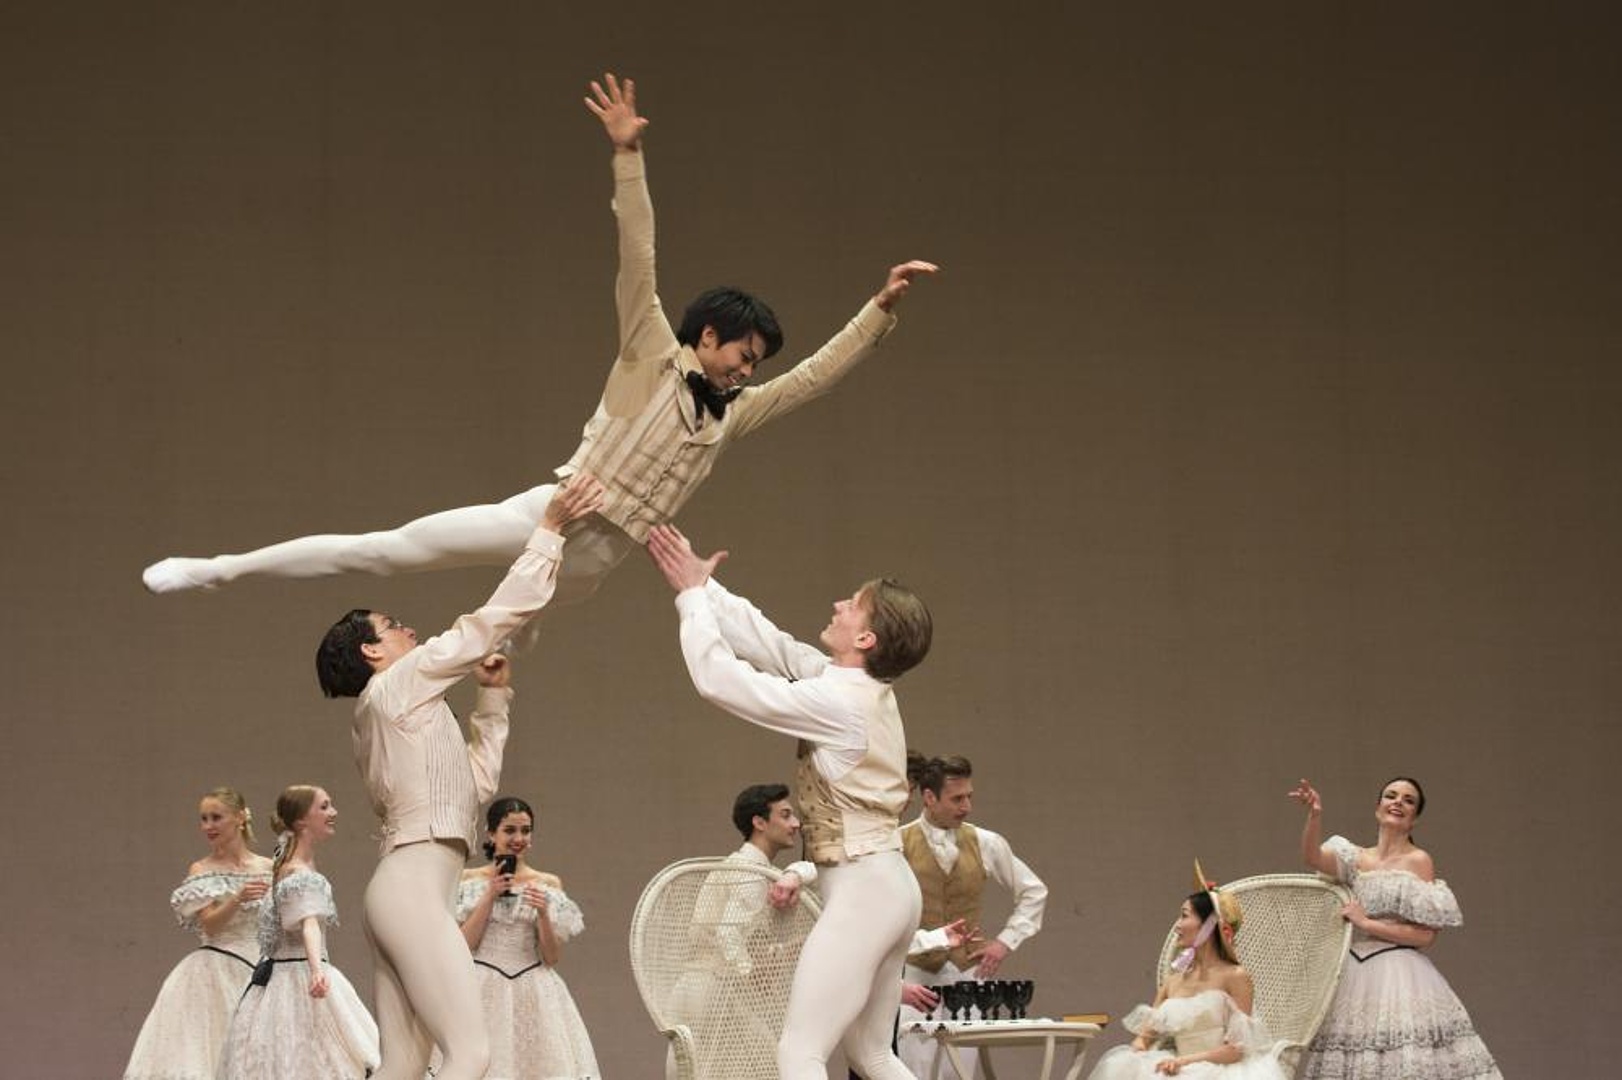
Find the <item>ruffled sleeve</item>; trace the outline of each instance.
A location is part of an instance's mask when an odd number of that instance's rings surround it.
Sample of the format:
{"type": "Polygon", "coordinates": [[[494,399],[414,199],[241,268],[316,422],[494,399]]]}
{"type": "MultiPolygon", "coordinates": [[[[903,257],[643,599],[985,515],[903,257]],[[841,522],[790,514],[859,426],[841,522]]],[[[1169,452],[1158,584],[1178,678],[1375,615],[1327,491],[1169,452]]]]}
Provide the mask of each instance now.
{"type": "Polygon", "coordinates": [[[277,911],[282,930],[295,930],[304,919],[314,916],[329,925],[336,926],[338,922],[335,902],[330,884],[324,876],[312,871],[301,871],[284,878],[277,886],[277,911]]]}
{"type": "Polygon", "coordinates": [[[1265,1054],[1277,1040],[1270,1033],[1261,1019],[1244,1013],[1232,998],[1225,995],[1227,1012],[1223,1042],[1240,1048],[1246,1057],[1265,1054]]]}
{"type": "Polygon", "coordinates": [[[1359,884],[1358,895],[1366,910],[1372,917],[1395,917],[1407,922],[1434,929],[1457,927],[1463,924],[1462,912],[1449,886],[1442,879],[1426,882],[1405,871],[1364,874],[1359,884]]]}
{"type": "Polygon", "coordinates": [[[465,922],[471,915],[489,884],[490,879],[475,877],[462,879],[458,889],[454,917],[458,923],[465,922]]]}
{"type": "Polygon", "coordinates": [[[197,929],[199,914],[212,904],[223,898],[236,892],[239,887],[238,881],[234,876],[218,872],[208,872],[189,876],[171,893],[170,904],[180,925],[188,929],[197,929]]]}
{"type": "Polygon", "coordinates": [[[1323,845],[1335,859],[1337,864],[1336,880],[1349,884],[1356,878],[1356,862],[1359,852],[1358,847],[1343,836],[1334,835],[1323,845]]]}
{"type": "Polygon", "coordinates": [[[567,942],[584,931],[583,913],[577,904],[560,889],[544,885],[542,890],[547,900],[548,913],[555,935],[559,942],[567,942]]]}
{"type": "Polygon", "coordinates": [[[1138,1004],[1122,1019],[1122,1024],[1125,1029],[1136,1035],[1148,1034],[1153,1035],[1158,1033],[1155,1028],[1154,1011],[1148,1004],[1138,1004]]]}

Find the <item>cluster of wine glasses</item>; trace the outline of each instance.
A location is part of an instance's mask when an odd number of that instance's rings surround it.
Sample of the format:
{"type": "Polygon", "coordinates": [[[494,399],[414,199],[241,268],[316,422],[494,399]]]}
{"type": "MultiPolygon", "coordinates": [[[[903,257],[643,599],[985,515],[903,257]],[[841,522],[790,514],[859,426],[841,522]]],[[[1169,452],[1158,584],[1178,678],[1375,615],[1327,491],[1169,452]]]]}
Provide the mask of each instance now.
{"type": "Polygon", "coordinates": [[[980,1020],[991,1021],[1003,1019],[1002,1010],[1007,1009],[1009,1019],[1025,1019],[1027,1009],[1034,995],[1034,980],[995,980],[975,981],[965,980],[949,984],[929,987],[938,997],[940,1003],[931,1018],[956,1021],[980,1020]],[[978,1008],[978,1018],[971,1011],[978,1008]]]}

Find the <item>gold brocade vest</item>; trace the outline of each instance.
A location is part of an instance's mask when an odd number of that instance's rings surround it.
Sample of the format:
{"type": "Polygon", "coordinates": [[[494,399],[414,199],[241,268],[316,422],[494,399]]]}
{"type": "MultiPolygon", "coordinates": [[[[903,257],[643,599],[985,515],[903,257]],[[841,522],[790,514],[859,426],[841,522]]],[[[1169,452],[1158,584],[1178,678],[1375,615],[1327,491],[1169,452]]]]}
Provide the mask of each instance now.
{"type": "MultiPolygon", "coordinates": [[[[964,824],[957,829],[957,858],[950,874],[943,872],[921,826],[909,826],[901,831],[903,852],[918,881],[922,897],[921,928],[935,928],[962,918],[969,927],[979,926],[983,891],[987,876],[976,831],[972,825],[964,824]]],[[[908,963],[931,972],[939,972],[948,958],[960,970],[967,971],[985,946],[983,942],[950,949],[935,949],[909,956],[908,963]]]]}
{"type": "Polygon", "coordinates": [[[908,800],[905,773],[905,738],[897,711],[892,707],[880,710],[869,728],[867,750],[859,764],[832,783],[815,766],[812,744],[801,741],[795,781],[795,797],[799,808],[806,859],[818,864],[839,864],[870,853],[899,850],[898,819],[908,800]]]}

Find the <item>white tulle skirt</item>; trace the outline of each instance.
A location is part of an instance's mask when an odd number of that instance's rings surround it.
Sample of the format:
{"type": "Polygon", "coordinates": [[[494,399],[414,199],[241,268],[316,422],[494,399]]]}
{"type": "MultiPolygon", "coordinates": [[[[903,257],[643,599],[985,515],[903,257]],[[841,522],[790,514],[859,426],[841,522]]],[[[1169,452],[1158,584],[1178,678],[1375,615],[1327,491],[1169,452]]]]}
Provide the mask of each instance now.
{"type": "MultiPolygon", "coordinates": [[[[1177,1056],[1172,1051],[1157,1049],[1141,1052],[1127,1045],[1113,1047],[1104,1054],[1090,1075],[1090,1080],[1163,1080],[1164,1074],[1156,1072],[1157,1063],[1177,1056]]],[[[1286,1075],[1276,1061],[1267,1056],[1256,1056],[1225,1065],[1202,1062],[1190,1063],[1179,1070],[1177,1076],[1196,1080],[1285,1080],[1286,1075]]]]}
{"type": "Polygon", "coordinates": [[[1335,998],[1324,1022],[1303,1059],[1298,1076],[1323,1080],[1452,1080],[1501,1079],[1501,1075],[1485,1045],[1475,1031],[1463,1004],[1427,956],[1417,950],[1402,948],[1378,952],[1359,960],[1355,953],[1347,957],[1335,998]]]}
{"type": "Polygon", "coordinates": [[[564,980],[555,970],[542,966],[533,967],[514,978],[482,963],[476,967],[491,1053],[487,1080],[597,1080],[600,1074],[589,1034],[564,980]]]}
{"type": "Polygon", "coordinates": [[[181,960],[166,978],[141,1029],[124,1075],[125,1080],[215,1080],[233,1011],[252,974],[252,965],[237,955],[200,947],[181,960]]]}
{"type": "Polygon", "coordinates": [[[329,963],[325,966],[329,987],[325,998],[312,998],[308,991],[308,965],[302,961],[279,963],[266,987],[249,986],[233,1017],[219,1074],[222,1080],[360,1080],[379,1063],[379,1035],[376,1023],[345,976],[329,963]]]}

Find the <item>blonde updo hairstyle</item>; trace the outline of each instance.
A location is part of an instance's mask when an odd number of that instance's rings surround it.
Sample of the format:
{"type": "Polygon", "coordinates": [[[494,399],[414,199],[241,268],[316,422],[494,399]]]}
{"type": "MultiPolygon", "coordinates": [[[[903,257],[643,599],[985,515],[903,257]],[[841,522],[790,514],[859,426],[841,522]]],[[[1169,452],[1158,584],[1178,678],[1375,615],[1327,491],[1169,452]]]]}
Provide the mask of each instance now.
{"type": "Polygon", "coordinates": [[[243,815],[241,830],[245,844],[251,846],[255,839],[252,827],[252,813],[243,795],[235,789],[228,786],[220,786],[205,792],[201,798],[202,800],[211,799],[218,801],[233,813],[243,815]]]}

